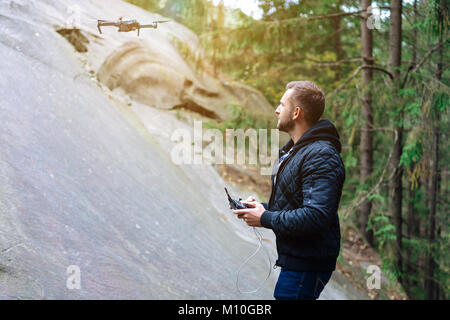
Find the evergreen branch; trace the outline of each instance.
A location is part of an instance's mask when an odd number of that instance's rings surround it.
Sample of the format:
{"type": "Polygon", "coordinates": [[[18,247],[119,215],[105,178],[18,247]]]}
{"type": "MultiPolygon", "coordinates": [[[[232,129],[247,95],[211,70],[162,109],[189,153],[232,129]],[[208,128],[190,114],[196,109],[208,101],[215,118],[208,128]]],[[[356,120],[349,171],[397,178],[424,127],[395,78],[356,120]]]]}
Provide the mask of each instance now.
{"type": "MultiPolygon", "coordinates": [[[[442,65],[442,70],[440,71],[444,72],[450,65],[450,63],[447,64],[443,66],[442,65]]],[[[437,70],[433,75],[433,77],[437,77],[437,76],[439,72],[439,70],[437,70]]]]}
{"type": "Polygon", "coordinates": [[[413,74],[417,72],[420,67],[422,67],[428,57],[435,51],[441,47],[444,43],[445,42],[449,41],[449,39],[448,39],[445,41],[439,42],[432,48],[426,53],[419,63],[415,66],[411,72],[411,74],[413,74]]]}
{"type": "Polygon", "coordinates": [[[390,80],[394,80],[394,75],[393,77],[392,73],[385,69],[377,66],[369,65],[365,65],[360,67],[362,68],[360,69],[371,69],[380,71],[385,73],[392,79],[390,80]]]}
{"type": "MultiPolygon", "coordinates": [[[[383,178],[391,161],[391,159],[393,155],[395,147],[395,145],[398,139],[398,131],[394,129],[386,129],[394,132],[394,141],[387,161],[381,173],[380,178],[376,184],[372,187],[370,191],[366,192],[368,193],[362,197],[361,196],[359,200],[354,201],[354,203],[348,207],[344,208],[344,211],[343,218],[347,218],[349,212],[353,212],[353,210],[361,205],[373,194],[377,191],[379,190],[379,188],[383,182],[383,178]]],[[[387,181],[389,181],[393,178],[395,171],[395,170],[394,170],[387,179],[387,181]]]]}
{"type": "Polygon", "coordinates": [[[440,41],[426,53],[420,61],[414,66],[416,67],[410,67],[407,72],[405,76],[404,80],[402,84],[402,88],[404,88],[408,82],[410,78],[409,76],[414,74],[418,72],[418,71],[424,64],[426,60],[430,57],[432,53],[438,49],[450,40],[450,38],[448,38],[444,41],[440,41]]]}
{"type": "Polygon", "coordinates": [[[369,61],[373,61],[376,59],[369,57],[362,57],[364,56],[348,58],[340,60],[335,61],[333,60],[321,60],[309,57],[283,56],[278,56],[273,60],[277,62],[288,63],[290,63],[297,62],[306,60],[314,62],[321,65],[335,65],[344,63],[348,62],[369,61]]]}
{"type": "MultiPolygon", "coordinates": [[[[244,26],[240,26],[235,28],[223,28],[223,30],[213,30],[209,32],[202,33],[201,37],[203,37],[209,34],[221,33],[225,32],[241,31],[257,26],[265,25],[282,24],[288,24],[292,22],[301,21],[311,21],[327,19],[331,19],[339,17],[343,17],[354,16],[358,18],[363,18],[362,13],[366,12],[366,10],[357,10],[359,11],[345,12],[341,12],[322,15],[310,16],[303,16],[283,19],[277,20],[258,20],[254,21],[250,24],[244,26]]],[[[390,7],[382,6],[377,8],[381,9],[390,10],[390,7]]]]}
{"type": "Polygon", "coordinates": [[[359,66],[353,73],[353,74],[348,77],[344,82],[329,94],[329,96],[333,96],[334,95],[343,88],[354,78],[355,78],[362,69],[362,66],[359,66]]]}
{"type": "Polygon", "coordinates": [[[329,67],[338,66],[345,63],[357,62],[361,62],[362,58],[353,58],[345,59],[337,61],[328,61],[320,62],[320,60],[309,58],[301,58],[300,61],[308,60],[313,61],[319,62],[320,63],[312,64],[302,64],[298,63],[286,66],[280,69],[282,70],[286,69],[290,70],[298,68],[301,69],[305,69],[309,67],[329,67]]]}
{"type": "Polygon", "coordinates": [[[352,75],[345,80],[341,85],[334,90],[328,95],[332,96],[342,89],[346,85],[354,78],[355,78],[362,69],[372,69],[380,71],[386,73],[393,81],[393,76],[390,72],[385,69],[381,67],[369,65],[362,65],[364,66],[360,66],[356,69],[355,70],[352,75]]]}
{"type": "MultiPolygon", "coordinates": [[[[309,21],[327,19],[332,19],[338,17],[342,17],[351,16],[353,15],[362,18],[363,16],[359,14],[367,12],[365,11],[367,10],[357,10],[359,11],[347,12],[341,12],[322,15],[313,16],[305,17],[301,17],[289,18],[276,21],[279,22],[287,22],[297,20],[305,20],[309,21]]],[[[382,6],[377,8],[381,9],[390,10],[390,7],[386,6],[382,6]]],[[[274,22],[272,21],[263,21],[266,22],[274,22]]]]}
{"type": "Polygon", "coordinates": [[[309,60],[318,63],[311,65],[313,66],[322,67],[333,66],[337,66],[345,63],[354,62],[358,62],[362,61],[363,58],[352,58],[344,59],[336,61],[321,61],[316,59],[310,58],[305,58],[305,60],[309,60]]]}
{"type": "Polygon", "coordinates": [[[349,12],[345,12],[335,13],[323,15],[314,16],[306,17],[299,17],[291,18],[280,20],[281,21],[289,21],[302,19],[311,21],[314,20],[328,19],[332,18],[349,16],[352,15],[358,15],[356,16],[361,17],[359,14],[364,12],[366,10],[357,10],[359,11],[349,12]]]}

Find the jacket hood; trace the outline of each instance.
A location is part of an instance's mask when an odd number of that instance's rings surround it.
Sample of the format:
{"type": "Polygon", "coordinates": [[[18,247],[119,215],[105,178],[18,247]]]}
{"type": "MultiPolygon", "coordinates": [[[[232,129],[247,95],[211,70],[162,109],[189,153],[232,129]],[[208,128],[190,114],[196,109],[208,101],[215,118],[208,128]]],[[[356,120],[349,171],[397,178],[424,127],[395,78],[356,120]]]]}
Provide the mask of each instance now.
{"type": "Polygon", "coordinates": [[[293,145],[295,149],[299,149],[306,145],[318,140],[323,140],[330,141],[335,147],[340,154],[342,148],[339,135],[335,127],[332,122],[326,119],[320,119],[316,124],[306,131],[298,141],[294,145],[292,138],[283,148],[285,152],[289,150],[293,145]]]}

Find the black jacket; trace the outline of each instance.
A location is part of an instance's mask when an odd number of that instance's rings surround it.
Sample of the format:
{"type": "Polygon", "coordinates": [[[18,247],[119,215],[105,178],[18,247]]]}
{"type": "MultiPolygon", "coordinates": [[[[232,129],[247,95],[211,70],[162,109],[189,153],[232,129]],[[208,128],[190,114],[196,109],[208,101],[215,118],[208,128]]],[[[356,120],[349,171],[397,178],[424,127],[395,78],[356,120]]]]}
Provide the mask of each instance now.
{"type": "Polygon", "coordinates": [[[263,203],[266,210],[261,217],[262,226],[273,230],[276,235],[278,258],[276,265],[298,271],[334,271],[340,248],[340,226],[337,212],[345,178],[345,168],[340,156],[341,146],[336,128],[329,120],[323,119],[303,134],[294,146],[292,139],[280,150],[279,156],[288,155],[280,164],[276,163],[272,177],[272,191],[268,205],[263,203]]]}

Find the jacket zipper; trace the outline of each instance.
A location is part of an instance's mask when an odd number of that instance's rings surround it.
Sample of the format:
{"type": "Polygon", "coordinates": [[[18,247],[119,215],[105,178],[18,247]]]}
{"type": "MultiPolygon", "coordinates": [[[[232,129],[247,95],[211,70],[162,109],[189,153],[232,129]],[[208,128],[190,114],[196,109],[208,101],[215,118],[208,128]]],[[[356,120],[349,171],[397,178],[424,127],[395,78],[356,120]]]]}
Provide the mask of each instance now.
{"type": "Polygon", "coordinates": [[[297,150],[292,150],[292,154],[291,154],[286,158],[284,160],[279,167],[274,179],[272,179],[272,189],[271,194],[268,205],[269,210],[270,210],[273,196],[275,189],[276,183],[278,180],[278,175],[279,175],[286,164],[292,157],[300,148],[297,148],[297,150]]]}

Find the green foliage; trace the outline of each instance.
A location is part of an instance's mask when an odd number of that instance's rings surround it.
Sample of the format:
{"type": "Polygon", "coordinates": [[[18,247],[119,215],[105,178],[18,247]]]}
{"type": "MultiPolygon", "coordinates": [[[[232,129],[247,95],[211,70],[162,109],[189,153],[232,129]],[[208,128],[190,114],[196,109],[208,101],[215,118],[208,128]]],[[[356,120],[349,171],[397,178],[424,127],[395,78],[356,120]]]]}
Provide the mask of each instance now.
{"type": "Polygon", "coordinates": [[[143,8],[151,12],[157,12],[161,9],[160,7],[161,1],[159,0],[126,0],[126,1],[135,5],[143,8]]]}
{"type": "Polygon", "coordinates": [[[440,114],[445,113],[450,103],[450,100],[448,88],[445,92],[437,92],[434,96],[434,108],[435,112],[440,114]]]}
{"type": "Polygon", "coordinates": [[[383,196],[379,194],[373,193],[375,194],[371,194],[368,198],[369,201],[377,200],[381,202],[382,203],[386,203],[386,197],[383,196]]]}
{"type": "Polygon", "coordinates": [[[193,50],[189,45],[189,44],[175,36],[171,36],[171,40],[172,44],[176,47],[179,53],[190,66],[198,73],[204,73],[205,69],[204,61],[201,50],[193,50]]]}
{"type": "Polygon", "coordinates": [[[395,227],[390,221],[388,217],[383,215],[372,216],[369,222],[367,228],[374,231],[374,236],[376,236],[380,247],[382,249],[388,244],[392,243],[396,238],[395,227]]]}
{"type": "Polygon", "coordinates": [[[408,137],[407,141],[403,149],[400,161],[400,165],[408,167],[413,163],[417,163],[421,158],[424,152],[423,137],[422,135],[414,134],[416,132],[412,130],[412,133],[408,137]]]}
{"type": "Polygon", "coordinates": [[[161,13],[174,19],[188,26],[192,30],[199,35],[206,27],[208,22],[208,11],[211,6],[210,1],[202,0],[185,0],[181,1],[177,0],[166,0],[164,4],[163,8],[161,8],[161,13]]]}

